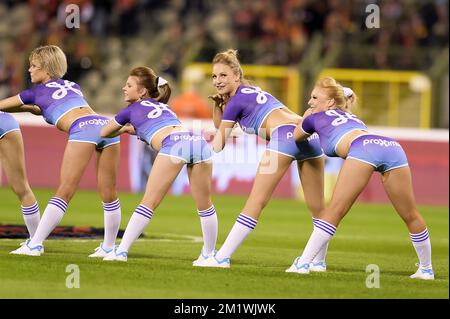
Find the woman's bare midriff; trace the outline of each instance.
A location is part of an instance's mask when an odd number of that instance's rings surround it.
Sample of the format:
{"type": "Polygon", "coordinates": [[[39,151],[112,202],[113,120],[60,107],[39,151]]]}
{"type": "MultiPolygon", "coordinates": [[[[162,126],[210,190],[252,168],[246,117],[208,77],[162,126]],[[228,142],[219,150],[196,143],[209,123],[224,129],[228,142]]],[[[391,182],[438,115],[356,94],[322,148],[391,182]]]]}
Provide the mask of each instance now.
{"type": "Polygon", "coordinates": [[[297,125],[299,121],[300,117],[299,115],[292,112],[284,108],[279,108],[281,109],[276,109],[271,112],[266,118],[262,124],[259,131],[259,136],[268,140],[269,140],[273,129],[281,125],[288,124],[292,124],[297,125]]]}
{"type": "Polygon", "coordinates": [[[60,118],[58,121],[56,126],[58,129],[67,133],[69,132],[70,127],[74,121],[81,117],[91,115],[96,115],[98,114],[94,111],[88,106],[81,106],[83,107],[76,108],[71,110],[60,118]]]}
{"type": "Polygon", "coordinates": [[[164,128],[155,134],[152,139],[151,144],[151,145],[154,150],[159,151],[161,147],[161,144],[165,137],[172,133],[179,132],[187,132],[189,131],[185,128],[181,126],[170,126],[165,128],[164,128]]]}
{"type": "Polygon", "coordinates": [[[346,158],[348,154],[350,145],[351,145],[351,142],[360,136],[370,134],[366,131],[362,130],[354,130],[349,132],[344,135],[336,146],[335,151],[336,149],[336,154],[342,158],[346,158]]]}

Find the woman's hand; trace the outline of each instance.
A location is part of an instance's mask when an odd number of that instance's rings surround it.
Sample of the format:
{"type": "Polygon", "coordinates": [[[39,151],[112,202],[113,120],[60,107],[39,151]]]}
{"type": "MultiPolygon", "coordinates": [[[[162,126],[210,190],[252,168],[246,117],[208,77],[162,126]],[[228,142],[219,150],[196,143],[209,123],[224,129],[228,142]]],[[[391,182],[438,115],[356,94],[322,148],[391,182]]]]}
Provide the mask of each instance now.
{"type": "Polygon", "coordinates": [[[7,112],[12,113],[25,112],[29,112],[35,115],[42,115],[41,109],[36,105],[24,104],[26,105],[18,105],[20,106],[11,107],[5,110],[7,112]]]}
{"type": "Polygon", "coordinates": [[[311,135],[306,133],[301,129],[301,128],[304,118],[300,117],[294,130],[294,140],[297,141],[301,141],[306,139],[311,135]]]}
{"type": "Polygon", "coordinates": [[[213,100],[215,104],[213,110],[213,122],[216,129],[218,129],[220,125],[222,118],[223,110],[226,104],[226,101],[223,96],[219,94],[215,94],[215,95],[208,96],[209,99],[213,100]]]}
{"type": "Polygon", "coordinates": [[[36,105],[26,105],[22,106],[23,109],[31,113],[31,114],[38,115],[42,115],[42,112],[40,108],[36,105]]]}
{"type": "Polygon", "coordinates": [[[220,108],[223,112],[223,109],[226,103],[226,100],[222,95],[218,94],[214,94],[216,95],[211,95],[207,97],[212,100],[213,100],[215,104],[214,106],[220,108]]]}
{"type": "Polygon", "coordinates": [[[121,133],[126,133],[132,135],[136,135],[136,132],[134,128],[131,124],[127,123],[129,124],[127,124],[122,128],[121,133]]]}

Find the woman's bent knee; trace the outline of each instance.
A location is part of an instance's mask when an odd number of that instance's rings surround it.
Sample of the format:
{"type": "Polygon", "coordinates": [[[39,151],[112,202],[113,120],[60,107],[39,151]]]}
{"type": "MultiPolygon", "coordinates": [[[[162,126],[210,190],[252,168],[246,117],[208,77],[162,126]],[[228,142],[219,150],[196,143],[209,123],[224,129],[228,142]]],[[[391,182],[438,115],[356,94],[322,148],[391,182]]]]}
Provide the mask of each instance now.
{"type": "Polygon", "coordinates": [[[109,203],[114,201],[119,197],[115,188],[112,189],[105,189],[99,190],[99,194],[101,198],[104,203],[109,203]]]}

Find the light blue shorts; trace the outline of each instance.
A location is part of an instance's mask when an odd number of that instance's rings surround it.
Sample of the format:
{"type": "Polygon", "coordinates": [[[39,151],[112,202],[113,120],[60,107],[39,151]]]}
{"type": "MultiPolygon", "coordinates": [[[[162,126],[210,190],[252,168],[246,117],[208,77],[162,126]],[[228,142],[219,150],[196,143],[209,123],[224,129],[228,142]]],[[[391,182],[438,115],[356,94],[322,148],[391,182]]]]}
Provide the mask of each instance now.
{"type": "Polygon", "coordinates": [[[293,158],[298,161],[303,161],[323,156],[324,154],[320,144],[319,138],[317,134],[312,134],[307,140],[295,142],[293,133],[296,126],[293,124],[285,124],[287,125],[282,125],[276,128],[272,131],[271,138],[267,148],[268,149],[273,151],[293,158]]]}
{"type": "Polygon", "coordinates": [[[0,139],[4,137],[7,134],[14,131],[20,131],[20,128],[18,123],[14,117],[8,113],[0,112],[0,139]]]}
{"type": "Polygon", "coordinates": [[[115,144],[120,143],[120,138],[119,136],[112,138],[105,138],[101,137],[100,132],[103,127],[109,123],[109,119],[107,117],[96,115],[90,115],[79,118],[73,122],[69,130],[69,141],[80,142],[85,142],[95,144],[97,149],[102,149],[115,144]]]}
{"type": "Polygon", "coordinates": [[[375,170],[383,173],[393,169],[408,166],[408,163],[406,155],[400,144],[392,138],[376,135],[362,135],[353,140],[350,146],[347,158],[352,158],[369,164],[375,167],[375,170]]]}
{"type": "Polygon", "coordinates": [[[188,164],[196,164],[201,162],[210,160],[213,155],[211,148],[203,137],[199,135],[195,135],[190,132],[176,132],[170,134],[163,139],[161,148],[158,154],[164,155],[176,158],[184,161],[188,164]]]}

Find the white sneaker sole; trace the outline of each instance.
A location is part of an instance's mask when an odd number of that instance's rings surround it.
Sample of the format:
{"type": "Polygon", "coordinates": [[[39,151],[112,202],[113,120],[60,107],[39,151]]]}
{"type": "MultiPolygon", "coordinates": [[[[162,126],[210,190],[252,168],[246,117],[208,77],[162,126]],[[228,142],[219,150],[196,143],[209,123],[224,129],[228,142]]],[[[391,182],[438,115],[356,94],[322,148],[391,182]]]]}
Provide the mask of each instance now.
{"type": "Polygon", "coordinates": [[[116,258],[112,259],[105,259],[105,258],[102,260],[107,261],[114,261],[127,262],[127,259],[120,259],[116,258]]]}
{"type": "Polygon", "coordinates": [[[427,280],[433,280],[435,279],[434,276],[420,276],[422,275],[415,276],[411,275],[410,278],[412,279],[427,280]]]}
{"type": "Polygon", "coordinates": [[[20,248],[19,248],[15,250],[10,252],[10,254],[19,255],[24,255],[29,256],[36,257],[41,255],[41,252],[36,252],[24,251],[21,246],[20,248]]]}

